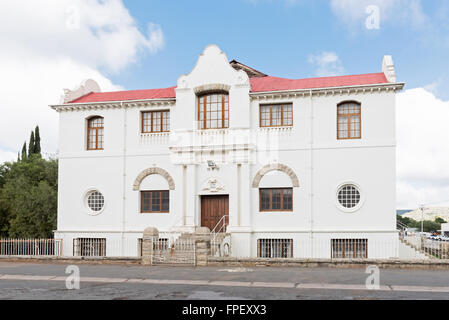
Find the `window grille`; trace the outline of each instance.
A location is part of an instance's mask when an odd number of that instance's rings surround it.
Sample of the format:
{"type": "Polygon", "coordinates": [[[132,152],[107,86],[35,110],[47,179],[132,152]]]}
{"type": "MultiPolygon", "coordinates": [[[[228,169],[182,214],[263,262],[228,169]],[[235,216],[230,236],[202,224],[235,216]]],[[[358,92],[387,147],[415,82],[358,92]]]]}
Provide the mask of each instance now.
{"type": "Polygon", "coordinates": [[[355,207],[360,203],[361,197],[360,192],[357,188],[356,186],[352,185],[343,185],[338,192],[338,200],[341,206],[345,207],[343,208],[351,209],[355,207]]]}
{"type": "Polygon", "coordinates": [[[257,246],[258,244],[258,257],[263,258],[289,258],[293,257],[293,239],[258,239],[257,246]]]}
{"type": "Polygon", "coordinates": [[[101,211],[103,209],[104,205],[104,196],[98,191],[93,191],[89,193],[87,197],[87,204],[89,208],[90,209],[95,212],[101,211]]]}
{"type": "Polygon", "coordinates": [[[362,258],[368,258],[368,239],[331,239],[331,257],[335,259],[341,259],[362,258]]]}
{"type": "Polygon", "coordinates": [[[106,256],[106,238],[78,238],[73,240],[74,256],[106,256]]]}

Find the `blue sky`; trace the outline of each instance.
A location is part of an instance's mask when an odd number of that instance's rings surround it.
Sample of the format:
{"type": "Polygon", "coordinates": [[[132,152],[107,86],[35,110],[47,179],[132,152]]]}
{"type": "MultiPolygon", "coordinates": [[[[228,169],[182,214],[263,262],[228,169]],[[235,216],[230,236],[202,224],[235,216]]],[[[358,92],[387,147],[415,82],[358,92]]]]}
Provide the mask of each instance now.
{"type": "Polygon", "coordinates": [[[58,104],[64,88],[75,89],[86,79],[96,79],[103,91],[158,88],[176,85],[178,76],[191,71],[207,44],[217,44],[228,56],[272,76],[295,78],[381,72],[381,63],[383,55],[392,55],[395,63],[398,80],[407,84],[405,90],[397,95],[396,112],[397,128],[397,208],[413,208],[422,203],[438,203],[449,198],[449,131],[447,127],[449,114],[449,0],[265,0],[193,1],[157,0],[151,1],[129,0],[17,0],[13,1],[0,1],[0,31],[1,46],[0,57],[2,100],[0,104],[0,163],[17,159],[17,153],[36,125],[40,125],[43,151],[46,156],[58,156],[58,114],[49,108],[48,104],[58,104]]]}
{"type": "Polygon", "coordinates": [[[139,29],[144,33],[150,21],[161,26],[164,34],[165,46],[154,55],[142,54],[136,63],[118,73],[105,71],[109,78],[128,89],[141,89],[175,85],[179,75],[190,71],[206,44],[215,43],[226,53],[229,59],[236,59],[268,74],[281,77],[299,78],[316,76],[317,65],[310,63],[310,55],[317,55],[323,52],[333,52],[338,56],[341,66],[339,74],[351,74],[380,72],[382,55],[391,54],[395,61],[399,81],[405,81],[408,88],[431,86],[440,98],[449,99],[449,47],[448,8],[447,1],[421,1],[422,14],[429,20],[418,24],[412,16],[395,16],[395,12],[404,10],[412,1],[405,1],[409,4],[398,3],[397,7],[381,6],[384,1],[380,1],[380,29],[368,30],[364,26],[367,15],[364,11],[365,7],[355,5],[363,15],[362,20],[352,16],[353,21],[346,21],[327,0],[279,1],[247,1],[241,0],[225,1],[146,1],[128,0],[124,2],[131,15],[135,18],[139,29]],[[383,7],[387,10],[383,18],[383,7]]]}

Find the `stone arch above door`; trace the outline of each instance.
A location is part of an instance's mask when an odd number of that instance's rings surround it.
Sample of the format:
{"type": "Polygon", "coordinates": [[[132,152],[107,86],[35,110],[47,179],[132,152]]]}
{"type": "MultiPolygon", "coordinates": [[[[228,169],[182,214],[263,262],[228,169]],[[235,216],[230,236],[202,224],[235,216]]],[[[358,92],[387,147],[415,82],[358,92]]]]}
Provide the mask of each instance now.
{"type": "Polygon", "coordinates": [[[258,188],[261,180],[263,176],[269,172],[274,171],[280,171],[285,173],[291,178],[293,187],[299,187],[299,181],[296,175],[292,169],[285,165],[281,164],[270,164],[261,168],[256,174],[253,181],[252,186],[254,188],[258,188]]]}
{"type": "Polygon", "coordinates": [[[149,168],[142,171],[137,177],[134,182],[133,186],[133,190],[137,191],[140,187],[140,185],[145,178],[150,175],[157,174],[162,176],[167,180],[169,187],[170,191],[175,189],[175,184],[173,179],[169,173],[165,170],[161,168],[157,167],[153,167],[155,168],[149,168]]]}

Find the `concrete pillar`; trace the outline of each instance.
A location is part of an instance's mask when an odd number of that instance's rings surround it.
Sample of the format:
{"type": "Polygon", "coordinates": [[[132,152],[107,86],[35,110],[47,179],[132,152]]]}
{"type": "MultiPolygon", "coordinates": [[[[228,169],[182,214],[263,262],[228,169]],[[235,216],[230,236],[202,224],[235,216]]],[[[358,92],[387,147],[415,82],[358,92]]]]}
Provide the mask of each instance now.
{"type": "Polygon", "coordinates": [[[186,226],[192,226],[190,227],[196,226],[198,222],[197,205],[196,182],[197,184],[197,166],[193,164],[191,165],[187,165],[185,176],[186,180],[185,181],[185,186],[186,190],[184,191],[186,197],[185,201],[186,219],[186,226]]]}
{"type": "Polygon", "coordinates": [[[157,228],[151,227],[149,227],[144,230],[143,234],[142,249],[142,264],[145,265],[152,265],[152,258],[154,246],[154,244],[159,238],[159,233],[157,228]]]}

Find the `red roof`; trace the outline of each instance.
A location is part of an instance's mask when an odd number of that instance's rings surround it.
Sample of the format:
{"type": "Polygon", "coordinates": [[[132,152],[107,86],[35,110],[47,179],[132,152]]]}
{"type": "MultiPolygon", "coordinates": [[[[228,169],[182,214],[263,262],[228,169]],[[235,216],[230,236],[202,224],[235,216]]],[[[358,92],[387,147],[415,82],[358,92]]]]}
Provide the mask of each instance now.
{"type": "Polygon", "coordinates": [[[151,99],[176,98],[174,87],[169,87],[171,88],[156,89],[136,90],[124,91],[106,92],[90,93],[72,101],[69,103],[81,103],[94,102],[117,101],[138,100],[151,99]]]}
{"type": "MultiPolygon", "coordinates": [[[[362,85],[367,85],[388,83],[384,73],[369,74],[342,76],[327,77],[303,79],[293,79],[279,78],[270,76],[250,78],[251,88],[251,92],[262,92],[306,89],[338,87],[362,85]]],[[[69,103],[83,103],[94,102],[117,101],[138,100],[151,99],[176,98],[175,87],[143,90],[119,91],[113,92],[93,93],[87,94],[69,103]]]]}
{"type": "Polygon", "coordinates": [[[361,85],[388,83],[384,73],[375,73],[373,74],[353,75],[315,78],[303,79],[289,79],[273,77],[270,76],[250,79],[251,83],[251,92],[281,91],[286,90],[322,88],[337,87],[361,85]]]}

